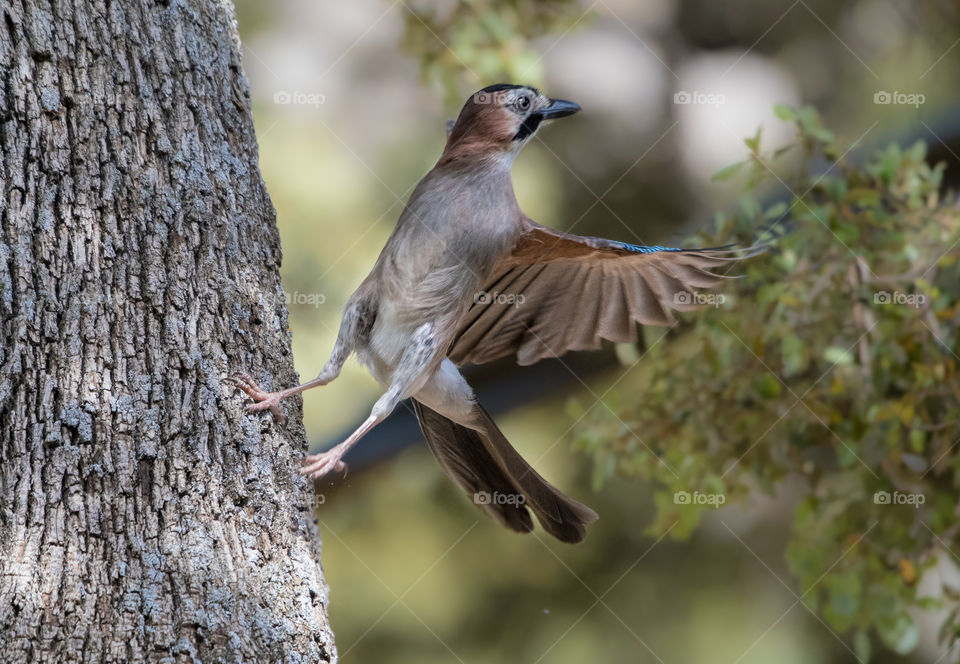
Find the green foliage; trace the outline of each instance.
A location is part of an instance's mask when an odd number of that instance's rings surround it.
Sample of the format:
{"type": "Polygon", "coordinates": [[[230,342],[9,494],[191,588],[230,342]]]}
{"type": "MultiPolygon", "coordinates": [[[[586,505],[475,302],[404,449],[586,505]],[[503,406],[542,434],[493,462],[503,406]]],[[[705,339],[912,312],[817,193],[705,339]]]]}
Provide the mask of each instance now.
{"type": "Polygon", "coordinates": [[[410,2],[406,14],[406,26],[403,47],[419,59],[423,77],[442,91],[451,106],[459,106],[465,95],[475,92],[478,87],[497,82],[512,82],[539,85],[543,80],[542,57],[529,44],[530,40],[551,33],[563,33],[587,18],[575,0],[458,0],[438,7],[433,4],[410,2]],[[472,88],[467,90],[459,84],[466,80],[472,88]]]}
{"type": "MultiPolygon", "coordinates": [[[[692,241],[701,246],[749,242],[757,227],[789,228],[769,251],[734,268],[743,277],[726,283],[724,304],[689,314],[671,343],[655,344],[640,361],[645,381],[634,397],[621,392],[616,420],[604,409],[593,410],[577,446],[593,457],[601,479],[613,473],[652,480],[659,488],[651,534],[687,537],[709,505],[677,500],[678,492],[723,495],[727,504],[757,491],[774,493],[787,478],[799,478],[804,492],[796,508],[786,560],[804,602],[838,632],[849,632],[860,659],[870,658],[872,633],[887,648],[902,654],[914,649],[919,636],[908,607],[939,608],[942,602],[917,594],[918,578],[941,557],[950,558],[960,542],[957,503],[960,468],[960,385],[957,380],[960,315],[960,211],[940,194],[943,165],[929,166],[922,142],[905,149],[893,144],[858,167],[837,159],[841,151],[813,108],[777,107],[777,115],[797,128],[800,173],[784,180],[773,173],[779,154],[760,154],[760,134],[746,142],[752,154],[745,162],[717,173],[720,180],[742,174],[748,186],[736,215],[718,216],[716,230],[692,241]],[[791,190],[789,201],[763,206],[756,192],[761,184],[786,182],[791,190]],[[809,174],[807,164],[825,156],[829,167],[822,175],[809,174]]],[[[953,612],[942,633],[948,642],[960,634],[960,618],[953,612]]],[[[944,587],[944,601],[956,604],[956,591],[944,587]]]]}

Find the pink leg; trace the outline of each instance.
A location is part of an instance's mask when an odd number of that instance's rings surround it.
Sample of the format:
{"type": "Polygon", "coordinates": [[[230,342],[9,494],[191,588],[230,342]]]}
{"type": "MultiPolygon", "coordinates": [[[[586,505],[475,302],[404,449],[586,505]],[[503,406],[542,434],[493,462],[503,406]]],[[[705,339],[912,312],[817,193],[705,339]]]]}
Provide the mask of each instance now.
{"type": "Polygon", "coordinates": [[[310,388],[327,384],[331,380],[323,375],[295,387],[275,392],[267,392],[261,389],[253,379],[248,374],[237,374],[226,379],[257,402],[246,406],[247,412],[256,412],[269,409],[276,419],[282,423],[286,421],[286,417],[280,408],[280,400],[304,391],[310,388]]]}
{"type": "Polygon", "coordinates": [[[257,402],[247,406],[247,412],[256,412],[269,409],[277,420],[284,422],[286,418],[280,407],[280,401],[285,398],[297,394],[313,387],[325,385],[337,378],[347,358],[353,350],[355,339],[358,334],[358,325],[361,318],[362,301],[350,302],[345,310],[334,348],[329,359],[316,378],[295,387],[275,392],[267,392],[261,389],[248,374],[237,374],[226,379],[257,402]]]}
{"type": "Polygon", "coordinates": [[[333,471],[346,471],[346,465],[342,460],[343,455],[358,441],[384,418],[384,416],[371,415],[364,423],[344,441],[326,451],[316,455],[308,455],[304,461],[304,465],[300,468],[299,473],[308,476],[313,479],[317,479],[333,471]]]}
{"type": "Polygon", "coordinates": [[[438,346],[433,336],[433,323],[425,323],[416,329],[393,374],[391,385],[374,405],[367,420],[343,442],[321,454],[306,457],[304,465],[299,472],[315,479],[335,470],[340,471],[347,469],[341,458],[357,441],[392,412],[404,395],[415,392],[427,377],[426,372],[438,346]]]}

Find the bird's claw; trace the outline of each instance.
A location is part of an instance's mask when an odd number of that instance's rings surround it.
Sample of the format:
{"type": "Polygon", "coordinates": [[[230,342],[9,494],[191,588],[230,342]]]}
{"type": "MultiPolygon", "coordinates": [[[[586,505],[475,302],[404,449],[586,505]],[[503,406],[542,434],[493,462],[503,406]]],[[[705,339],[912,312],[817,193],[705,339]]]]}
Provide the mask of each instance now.
{"type": "Polygon", "coordinates": [[[251,413],[267,410],[283,425],[287,419],[280,407],[280,400],[276,392],[267,392],[261,389],[255,381],[247,373],[239,373],[228,377],[226,381],[239,389],[256,402],[246,406],[246,412],[251,413]]]}
{"type": "Polygon", "coordinates": [[[234,384],[239,389],[249,396],[259,401],[269,397],[269,393],[262,390],[249,374],[243,373],[236,373],[226,378],[226,382],[234,384]]]}
{"type": "Polygon", "coordinates": [[[341,460],[342,453],[335,448],[316,455],[309,455],[305,457],[303,466],[298,471],[301,475],[305,475],[312,479],[318,479],[331,472],[347,472],[347,464],[341,460]]]}

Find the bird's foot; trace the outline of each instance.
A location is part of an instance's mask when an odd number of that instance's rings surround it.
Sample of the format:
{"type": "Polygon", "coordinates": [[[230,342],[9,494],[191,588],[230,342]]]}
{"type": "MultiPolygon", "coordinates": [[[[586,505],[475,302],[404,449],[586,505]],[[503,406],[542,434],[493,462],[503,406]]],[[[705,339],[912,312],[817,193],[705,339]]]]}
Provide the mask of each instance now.
{"type": "Polygon", "coordinates": [[[305,457],[303,465],[298,472],[302,475],[305,475],[312,479],[318,479],[331,472],[345,472],[348,466],[341,460],[346,450],[342,444],[316,455],[309,455],[305,457]]]}
{"type": "Polygon", "coordinates": [[[375,405],[374,410],[364,423],[345,440],[334,447],[317,455],[309,455],[305,458],[304,463],[299,472],[313,479],[317,479],[333,471],[347,471],[347,466],[341,459],[349,449],[371,429],[385,418],[385,414],[376,414],[377,409],[375,405]]]}
{"type": "Polygon", "coordinates": [[[269,410],[282,425],[287,419],[280,407],[281,398],[279,392],[267,392],[261,389],[248,374],[242,373],[231,376],[226,380],[257,402],[246,406],[246,411],[251,413],[265,410],[269,410]]]}

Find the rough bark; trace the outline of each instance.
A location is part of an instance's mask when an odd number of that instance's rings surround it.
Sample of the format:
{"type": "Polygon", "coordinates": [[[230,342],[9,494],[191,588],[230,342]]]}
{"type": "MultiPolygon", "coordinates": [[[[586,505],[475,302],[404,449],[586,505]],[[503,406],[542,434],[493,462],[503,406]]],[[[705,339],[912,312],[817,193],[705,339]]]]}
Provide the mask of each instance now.
{"type": "Polygon", "coordinates": [[[0,6],[0,394],[0,658],[5,662],[315,662],[335,659],[314,521],[312,488],[295,473],[306,444],[297,405],[286,404],[291,421],[283,428],[262,415],[246,415],[242,398],[222,378],[243,369],[268,386],[295,382],[279,268],[280,250],[273,209],[259,173],[247,82],[243,73],[233,8],[227,1],[3,0],[0,6]]]}

